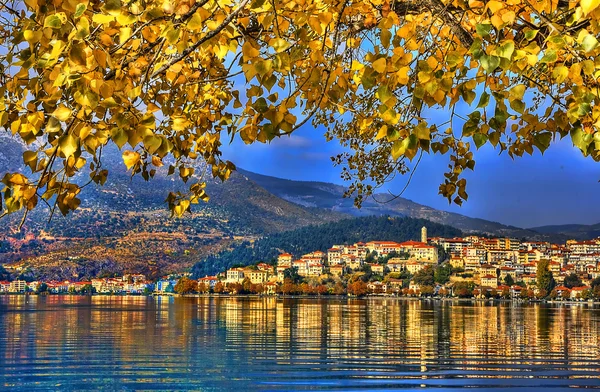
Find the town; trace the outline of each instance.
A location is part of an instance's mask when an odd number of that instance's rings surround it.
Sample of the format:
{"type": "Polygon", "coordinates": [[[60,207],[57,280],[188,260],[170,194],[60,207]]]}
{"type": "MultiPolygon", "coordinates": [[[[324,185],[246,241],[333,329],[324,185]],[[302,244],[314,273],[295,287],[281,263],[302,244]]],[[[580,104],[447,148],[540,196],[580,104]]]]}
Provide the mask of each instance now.
{"type": "Polygon", "coordinates": [[[391,241],[373,241],[334,245],[325,252],[318,250],[295,258],[291,253],[281,253],[274,264],[258,261],[254,265],[233,267],[216,275],[192,279],[189,273],[173,274],[154,282],[147,280],[144,275],[135,274],[77,282],[27,282],[22,280],[0,281],[0,293],[140,294],[204,294],[317,295],[349,295],[353,296],[376,295],[418,297],[496,298],[514,299],[589,300],[600,299],[600,238],[588,241],[569,240],[563,245],[506,238],[489,238],[478,236],[455,238],[427,237],[427,227],[422,227],[420,241],[395,242],[391,241]]]}

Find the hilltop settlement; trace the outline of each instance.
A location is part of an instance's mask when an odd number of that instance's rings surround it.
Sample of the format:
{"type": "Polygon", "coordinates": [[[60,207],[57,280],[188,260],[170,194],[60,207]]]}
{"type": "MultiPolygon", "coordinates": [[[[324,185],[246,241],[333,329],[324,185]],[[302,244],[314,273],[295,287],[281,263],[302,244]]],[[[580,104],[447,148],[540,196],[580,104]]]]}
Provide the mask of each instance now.
{"type": "Polygon", "coordinates": [[[458,238],[427,237],[427,227],[422,227],[420,241],[395,242],[391,241],[375,241],[333,245],[325,252],[319,250],[296,257],[289,253],[281,253],[273,264],[257,261],[254,265],[233,267],[216,275],[193,279],[190,273],[173,274],[154,282],[148,281],[144,275],[132,274],[116,277],[92,279],[84,282],[27,282],[23,280],[0,281],[0,293],[21,293],[138,294],[191,294],[196,293],[282,295],[384,295],[418,297],[501,298],[571,300],[589,300],[600,299],[600,238],[588,241],[567,241],[565,245],[520,240],[509,238],[488,238],[477,236],[458,238]]]}

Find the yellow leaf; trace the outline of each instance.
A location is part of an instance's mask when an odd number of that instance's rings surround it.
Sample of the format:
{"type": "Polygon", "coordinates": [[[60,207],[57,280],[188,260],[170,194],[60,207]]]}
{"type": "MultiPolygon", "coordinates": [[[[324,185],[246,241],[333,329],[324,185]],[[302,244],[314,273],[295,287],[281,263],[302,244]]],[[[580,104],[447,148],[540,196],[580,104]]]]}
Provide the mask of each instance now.
{"type": "Polygon", "coordinates": [[[73,45],[70,50],[69,53],[69,60],[78,65],[85,66],[86,64],[86,59],[85,46],[83,45],[73,45]]]}
{"type": "Polygon", "coordinates": [[[152,156],[152,164],[157,167],[161,167],[163,166],[163,162],[162,161],[159,157],[156,156],[152,156]]]}
{"type": "Polygon", "coordinates": [[[520,100],[522,99],[526,90],[526,86],[523,84],[518,84],[509,90],[510,97],[515,99],[520,100]]]}
{"type": "Polygon", "coordinates": [[[555,79],[557,83],[561,83],[565,81],[568,76],[569,72],[569,69],[565,66],[558,66],[553,70],[552,75],[555,79]]]}
{"type": "Polygon", "coordinates": [[[81,17],[81,18],[77,24],[77,32],[75,36],[75,38],[81,40],[86,38],[90,33],[89,26],[89,22],[87,18],[85,17],[81,17]]]}
{"type": "Polygon", "coordinates": [[[581,0],[580,5],[582,10],[585,16],[591,12],[599,6],[600,6],[600,0],[581,0]]]}
{"type": "Polygon", "coordinates": [[[96,14],[92,17],[92,21],[97,24],[107,24],[114,21],[116,17],[109,15],[100,14],[96,14]]]}
{"type": "Polygon", "coordinates": [[[410,67],[406,66],[401,68],[397,71],[396,75],[398,79],[398,83],[404,85],[408,84],[409,80],[409,76],[408,75],[411,69],[410,67]]]}
{"type": "Polygon", "coordinates": [[[120,0],[105,0],[103,9],[109,13],[110,14],[115,16],[120,14],[122,5],[120,0]]]}
{"type": "Polygon", "coordinates": [[[364,68],[364,65],[359,62],[355,60],[353,60],[351,66],[351,70],[354,71],[358,71],[364,68]]]}
{"type": "Polygon", "coordinates": [[[252,46],[250,42],[245,42],[242,48],[243,56],[246,58],[254,58],[258,56],[259,56],[260,52],[252,46]]]}
{"type": "Polygon", "coordinates": [[[384,124],[380,129],[377,134],[375,139],[378,140],[379,140],[387,136],[388,129],[387,125],[384,124]]]}
{"type": "Polygon", "coordinates": [[[120,29],[119,38],[120,42],[122,43],[128,40],[131,36],[132,32],[130,27],[124,27],[120,29]]]}
{"type": "Polygon", "coordinates": [[[385,58],[381,58],[372,63],[372,66],[375,71],[379,73],[384,73],[386,69],[386,60],[385,58]]]}
{"type": "Polygon", "coordinates": [[[123,147],[128,140],[128,136],[126,132],[121,128],[113,128],[111,131],[111,137],[113,141],[117,146],[120,150],[123,147]]]}
{"type": "Polygon", "coordinates": [[[56,109],[52,114],[52,116],[61,121],[65,121],[71,117],[72,111],[66,107],[62,105],[56,109]]]}
{"type": "Polygon", "coordinates": [[[121,14],[117,15],[116,19],[119,24],[123,26],[127,26],[136,22],[136,17],[132,15],[128,14],[121,14]]]}
{"type": "Polygon", "coordinates": [[[488,9],[494,14],[504,7],[504,6],[503,2],[494,0],[492,0],[487,3],[487,5],[488,9]]]}
{"type": "Polygon", "coordinates": [[[42,31],[38,31],[26,30],[23,33],[24,38],[31,44],[35,44],[36,43],[41,39],[42,35],[42,31]]]}
{"type": "Polygon", "coordinates": [[[37,161],[37,152],[33,151],[25,151],[23,154],[23,160],[25,164],[27,164],[34,161],[37,161]]]}
{"type": "Polygon", "coordinates": [[[123,160],[128,170],[129,169],[130,169],[140,161],[140,155],[138,152],[132,151],[124,151],[122,155],[123,160]]]}
{"type": "Polygon", "coordinates": [[[191,30],[199,30],[202,28],[203,24],[203,20],[199,13],[197,11],[190,19],[187,24],[187,27],[191,30]]]}
{"type": "Polygon", "coordinates": [[[289,48],[290,44],[285,40],[280,38],[275,38],[270,41],[269,44],[274,48],[277,53],[284,51],[289,48]]]}
{"type": "Polygon", "coordinates": [[[59,149],[65,156],[67,158],[73,155],[77,151],[78,147],[78,139],[73,136],[69,134],[64,136],[59,139],[59,149]]]}
{"type": "Polygon", "coordinates": [[[387,29],[382,29],[380,35],[380,41],[383,47],[388,48],[390,44],[390,41],[392,36],[391,32],[387,29]]]}

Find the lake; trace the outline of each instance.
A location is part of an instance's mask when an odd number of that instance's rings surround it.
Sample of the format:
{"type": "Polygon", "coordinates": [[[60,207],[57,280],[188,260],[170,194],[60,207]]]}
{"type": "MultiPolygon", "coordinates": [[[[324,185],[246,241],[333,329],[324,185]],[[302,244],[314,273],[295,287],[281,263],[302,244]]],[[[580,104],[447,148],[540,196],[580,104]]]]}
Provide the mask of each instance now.
{"type": "Polygon", "coordinates": [[[380,298],[358,299],[303,299],[212,297],[189,298],[155,297],[0,296],[0,390],[185,390],[208,391],[233,390],[386,390],[431,388],[440,391],[468,387],[487,391],[508,389],[535,390],[549,387],[554,391],[575,387],[600,387],[600,308],[589,305],[495,304],[405,300],[380,298]]]}

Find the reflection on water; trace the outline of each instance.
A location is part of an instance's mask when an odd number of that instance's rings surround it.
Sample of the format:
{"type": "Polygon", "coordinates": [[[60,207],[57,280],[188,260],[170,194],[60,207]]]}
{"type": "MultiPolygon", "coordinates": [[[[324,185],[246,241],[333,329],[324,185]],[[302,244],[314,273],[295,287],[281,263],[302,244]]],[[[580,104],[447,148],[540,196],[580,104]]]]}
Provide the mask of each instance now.
{"type": "Polygon", "coordinates": [[[465,386],[501,390],[509,387],[534,388],[600,387],[600,309],[589,306],[497,305],[463,303],[406,301],[394,299],[338,300],[255,298],[224,298],[70,297],[0,296],[0,389],[123,390],[251,390],[336,389],[340,390],[418,388],[452,389],[465,386]]]}

